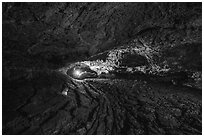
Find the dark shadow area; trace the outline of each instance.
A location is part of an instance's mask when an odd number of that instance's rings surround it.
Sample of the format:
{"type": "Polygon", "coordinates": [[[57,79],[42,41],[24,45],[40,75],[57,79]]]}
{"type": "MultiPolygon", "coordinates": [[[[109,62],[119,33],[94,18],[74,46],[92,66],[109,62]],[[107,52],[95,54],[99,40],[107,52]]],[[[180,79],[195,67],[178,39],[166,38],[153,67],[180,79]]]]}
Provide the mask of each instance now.
{"type": "Polygon", "coordinates": [[[2,133],[6,135],[117,135],[202,135],[202,3],[196,2],[181,3],[171,2],[166,3],[150,2],[133,3],[121,2],[108,2],[104,3],[98,2],[70,2],[64,3],[38,2],[2,2],[2,133]]]}

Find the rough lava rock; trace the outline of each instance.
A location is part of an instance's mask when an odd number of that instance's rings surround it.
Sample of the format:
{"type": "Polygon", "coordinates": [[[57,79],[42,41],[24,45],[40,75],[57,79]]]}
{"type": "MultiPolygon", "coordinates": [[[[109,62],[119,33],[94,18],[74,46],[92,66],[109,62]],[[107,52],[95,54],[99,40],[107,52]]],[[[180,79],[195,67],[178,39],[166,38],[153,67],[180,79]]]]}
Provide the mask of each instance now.
{"type": "Polygon", "coordinates": [[[2,3],[2,10],[2,59],[2,100],[2,134],[66,134],[70,135],[115,134],[130,135],[143,134],[202,134],[202,10],[202,3],[120,3],[30,3],[2,3]],[[76,69],[84,73],[78,80],[73,74],[76,69]]]}

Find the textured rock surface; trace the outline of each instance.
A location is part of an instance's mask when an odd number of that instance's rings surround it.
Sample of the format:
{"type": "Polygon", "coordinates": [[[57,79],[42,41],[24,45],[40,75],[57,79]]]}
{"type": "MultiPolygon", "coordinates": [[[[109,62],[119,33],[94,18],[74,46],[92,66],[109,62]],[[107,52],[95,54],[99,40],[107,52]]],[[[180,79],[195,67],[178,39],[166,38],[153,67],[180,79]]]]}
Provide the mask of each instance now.
{"type": "Polygon", "coordinates": [[[144,81],[139,79],[131,80],[122,80],[118,79],[110,80],[88,80],[81,82],[73,80],[55,72],[46,72],[41,74],[32,81],[27,82],[23,81],[16,87],[10,85],[12,84],[7,82],[9,91],[3,94],[3,99],[8,96],[12,99],[14,93],[16,102],[10,103],[8,99],[3,102],[6,108],[3,112],[3,122],[8,123],[3,126],[3,134],[201,134],[201,123],[202,111],[200,90],[193,89],[186,87],[175,86],[167,83],[155,82],[148,80],[144,81]],[[21,84],[26,85],[26,86],[19,85],[21,84]],[[25,96],[28,98],[21,98],[25,96]]]}
{"type": "Polygon", "coordinates": [[[3,3],[3,18],[2,23],[3,33],[2,37],[3,41],[2,47],[3,55],[3,90],[2,94],[3,100],[3,134],[202,134],[202,128],[202,50],[202,3],[197,3],[3,3]],[[68,76],[66,71],[77,64],[83,63],[87,65],[86,70],[97,72],[98,77],[79,81],[68,76]]]}

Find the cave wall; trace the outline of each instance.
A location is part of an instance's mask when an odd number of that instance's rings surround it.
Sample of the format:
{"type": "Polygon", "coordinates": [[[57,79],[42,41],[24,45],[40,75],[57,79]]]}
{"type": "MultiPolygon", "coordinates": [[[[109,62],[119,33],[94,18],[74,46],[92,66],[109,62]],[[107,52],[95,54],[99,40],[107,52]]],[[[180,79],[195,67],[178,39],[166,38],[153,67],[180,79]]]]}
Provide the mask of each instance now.
{"type": "Polygon", "coordinates": [[[3,19],[2,23],[3,31],[3,69],[5,77],[12,75],[11,73],[25,73],[23,68],[30,68],[25,71],[32,71],[32,69],[53,68],[57,68],[66,64],[64,63],[84,60],[92,55],[99,53],[106,50],[111,49],[136,38],[140,38],[141,42],[151,43],[150,46],[156,46],[163,47],[167,50],[173,45],[185,44],[188,43],[200,45],[202,42],[201,31],[202,33],[202,4],[200,3],[32,3],[3,3],[3,19]]]}
{"type": "MultiPolygon", "coordinates": [[[[3,115],[2,122],[2,134],[202,134],[202,19],[202,3],[32,3],[28,3],[3,3],[2,16],[2,45],[3,57],[2,67],[3,71],[2,90],[2,111],[3,115]],[[75,68],[76,63],[81,65],[83,61],[86,71],[92,72],[88,68],[101,73],[99,81],[92,80],[82,83],[67,76],[68,67],[75,68]],[[157,67],[170,69],[164,75],[157,67]],[[152,70],[157,73],[149,73],[146,69],[152,70]],[[102,81],[105,76],[107,81],[102,81]],[[107,75],[110,71],[115,72],[107,75]]],[[[69,76],[73,71],[68,71],[69,76]]]]}

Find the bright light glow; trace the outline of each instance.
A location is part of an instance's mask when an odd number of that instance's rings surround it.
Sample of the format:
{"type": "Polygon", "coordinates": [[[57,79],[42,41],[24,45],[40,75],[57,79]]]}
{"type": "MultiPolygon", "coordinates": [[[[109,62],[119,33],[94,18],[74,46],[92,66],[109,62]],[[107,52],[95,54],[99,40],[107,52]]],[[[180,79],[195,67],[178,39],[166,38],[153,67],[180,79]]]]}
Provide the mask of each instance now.
{"type": "Polygon", "coordinates": [[[76,77],[80,77],[82,73],[80,70],[74,70],[74,74],[76,77]]]}

